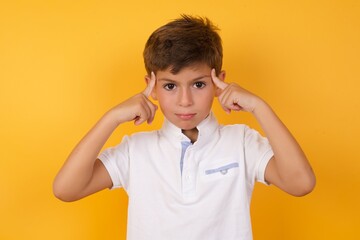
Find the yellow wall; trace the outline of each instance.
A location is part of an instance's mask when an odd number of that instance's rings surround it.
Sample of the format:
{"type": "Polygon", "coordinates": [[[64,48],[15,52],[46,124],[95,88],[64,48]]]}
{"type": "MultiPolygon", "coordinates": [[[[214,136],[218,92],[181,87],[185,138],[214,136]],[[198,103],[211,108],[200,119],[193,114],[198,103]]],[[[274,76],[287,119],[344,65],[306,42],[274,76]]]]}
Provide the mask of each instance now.
{"type": "MultiPolygon", "coordinates": [[[[156,28],[183,13],[207,16],[220,26],[224,45],[224,68],[227,72],[227,80],[236,82],[266,99],[273,107],[298,139],[315,169],[318,181],[315,192],[303,198],[291,197],[273,187],[257,185],[253,196],[252,213],[255,239],[360,239],[360,193],[360,146],[358,138],[360,134],[360,72],[360,6],[357,0],[286,1],[252,0],[236,1],[205,0],[197,1],[93,1],[4,1],[0,1],[0,132],[1,136],[0,185],[0,239],[125,239],[127,197],[122,190],[105,191],[75,203],[63,203],[53,197],[51,188],[53,178],[72,148],[106,110],[144,88],[142,50],[149,34],[156,28]]],[[[258,127],[253,118],[243,113],[227,116],[216,103],[214,110],[222,123],[244,122],[254,127],[258,127]]],[[[160,114],[153,125],[136,128],[130,123],[119,128],[105,146],[116,144],[124,133],[155,128],[161,125],[160,114]]]]}

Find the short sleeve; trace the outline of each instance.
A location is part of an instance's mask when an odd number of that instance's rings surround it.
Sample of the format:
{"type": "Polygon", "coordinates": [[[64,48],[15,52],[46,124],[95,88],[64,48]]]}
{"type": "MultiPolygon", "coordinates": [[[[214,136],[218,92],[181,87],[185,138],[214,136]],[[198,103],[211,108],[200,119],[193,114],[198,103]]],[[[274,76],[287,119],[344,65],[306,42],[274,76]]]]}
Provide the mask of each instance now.
{"type": "Polygon", "coordinates": [[[252,166],[248,168],[248,176],[252,176],[256,181],[269,185],[265,180],[265,170],[267,165],[269,161],[273,156],[273,152],[268,140],[268,139],[260,135],[256,130],[246,127],[244,134],[245,134],[244,138],[245,146],[244,150],[245,154],[245,158],[248,166],[252,166]]]}
{"type": "Polygon", "coordinates": [[[122,187],[126,189],[128,185],[129,169],[129,137],[125,136],[120,144],[114,147],[109,148],[104,150],[98,157],[102,162],[107,170],[113,183],[112,189],[114,189],[122,187]]]}

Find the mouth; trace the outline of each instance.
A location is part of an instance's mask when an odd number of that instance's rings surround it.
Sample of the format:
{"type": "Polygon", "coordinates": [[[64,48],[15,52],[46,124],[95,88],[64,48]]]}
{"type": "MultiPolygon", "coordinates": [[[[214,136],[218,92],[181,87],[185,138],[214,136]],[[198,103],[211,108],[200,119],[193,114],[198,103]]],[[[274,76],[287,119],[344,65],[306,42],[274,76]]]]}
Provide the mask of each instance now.
{"type": "Polygon", "coordinates": [[[188,113],[184,114],[175,114],[177,117],[183,120],[189,120],[193,118],[196,114],[194,113],[188,113]]]}

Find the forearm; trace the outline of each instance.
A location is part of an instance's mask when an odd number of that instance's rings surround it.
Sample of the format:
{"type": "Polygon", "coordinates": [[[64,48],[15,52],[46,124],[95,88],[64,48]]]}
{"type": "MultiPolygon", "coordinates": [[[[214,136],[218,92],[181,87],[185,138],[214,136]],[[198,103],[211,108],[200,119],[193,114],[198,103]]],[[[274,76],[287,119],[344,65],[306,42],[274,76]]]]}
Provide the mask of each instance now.
{"type": "Polygon", "coordinates": [[[73,201],[89,195],[103,189],[111,187],[112,181],[106,169],[102,163],[96,161],[99,153],[107,140],[115,129],[124,122],[133,121],[136,126],[144,122],[151,123],[154,118],[157,108],[148,98],[152,91],[155,85],[156,78],[153,72],[151,78],[147,79],[147,88],[141,93],[137,94],[116,106],[106,113],[97,123],[78,144],[71,153],[63,166],[54,180],[53,189],[55,196],[65,201],[73,201]]]}
{"type": "Polygon", "coordinates": [[[253,113],[263,130],[270,143],[274,153],[273,164],[282,186],[280,187],[289,192],[295,192],[299,189],[309,188],[312,189],[315,183],[315,177],[311,167],[303,151],[295,139],[290,132],[277,116],[267,103],[260,99],[253,113]]]}
{"type": "Polygon", "coordinates": [[[221,90],[218,94],[218,98],[221,105],[226,112],[237,111],[242,110],[248,112],[252,112],[264,131],[269,141],[274,153],[274,157],[269,162],[265,171],[265,180],[272,184],[293,195],[299,196],[304,195],[311,191],[315,184],[315,177],[310,165],[307,160],[305,155],[297,142],[285,126],[276,115],[268,104],[260,98],[234,83],[228,84],[219,79],[216,75],[214,68],[211,73],[212,79],[216,87],[221,90]]]}
{"type": "Polygon", "coordinates": [[[60,194],[71,196],[78,194],[84,189],[91,179],[95,162],[99,153],[107,140],[118,125],[111,116],[111,112],[107,112],[76,146],[71,153],[56,177],[54,183],[54,191],[56,191],[60,194]]]}

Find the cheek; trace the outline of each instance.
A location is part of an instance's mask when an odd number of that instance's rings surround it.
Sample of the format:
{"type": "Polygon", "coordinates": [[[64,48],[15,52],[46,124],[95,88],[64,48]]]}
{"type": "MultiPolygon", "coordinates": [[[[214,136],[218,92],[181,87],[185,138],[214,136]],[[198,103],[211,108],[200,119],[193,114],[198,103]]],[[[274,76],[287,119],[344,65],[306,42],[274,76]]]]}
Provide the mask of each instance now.
{"type": "Polygon", "coordinates": [[[198,97],[199,102],[200,102],[204,104],[210,104],[210,106],[215,96],[215,91],[207,91],[205,92],[200,93],[202,94],[197,95],[198,97]]]}
{"type": "Polygon", "coordinates": [[[214,99],[212,96],[211,98],[207,98],[207,99],[204,98],[201,104],[203,104],[201,105],[205,107],[203,108],[211,108],[211,107],[213,103],[213,99],[214,99]]]}
{"type": "Polygon", "coordinates": [[[169,92],[159,91],[157,93],[157,100],[161,108],[166,110],[168,107],[172,105],[174,96],[173,94],[169,94],[169,92]]]}

